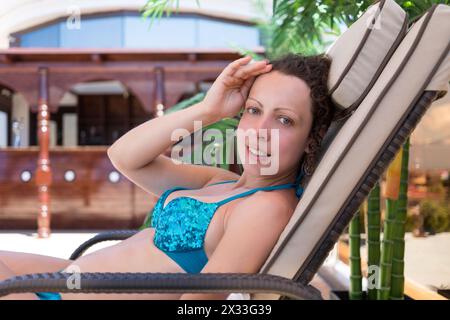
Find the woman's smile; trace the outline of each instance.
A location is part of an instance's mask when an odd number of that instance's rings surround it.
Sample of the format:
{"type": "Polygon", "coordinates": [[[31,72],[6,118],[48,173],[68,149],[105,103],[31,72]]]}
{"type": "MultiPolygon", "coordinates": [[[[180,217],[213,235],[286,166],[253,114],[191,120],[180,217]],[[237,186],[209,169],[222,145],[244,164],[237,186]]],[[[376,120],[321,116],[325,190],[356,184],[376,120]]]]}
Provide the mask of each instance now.
{"type": "MultiPolygon", "coordinates": [[[[261,164],[265,164],[263,165],[270,163],[271,159],[271,154],[266,151],[263,151],[260,149],[253,148],[247,145],[246,146],[246,156],[250,156],[249,155],[253,156],[253,159],[255,159],[261,164]]],[[[253,162],[255,161],[251,162],[249,163],[255,163],[253,162]]]]}

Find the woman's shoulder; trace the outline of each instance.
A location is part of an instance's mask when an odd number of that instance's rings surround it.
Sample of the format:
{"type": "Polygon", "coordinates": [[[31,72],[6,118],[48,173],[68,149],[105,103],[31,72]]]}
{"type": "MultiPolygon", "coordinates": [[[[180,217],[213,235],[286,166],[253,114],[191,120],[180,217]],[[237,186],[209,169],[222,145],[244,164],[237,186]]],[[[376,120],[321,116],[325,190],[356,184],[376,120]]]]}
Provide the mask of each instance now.
{"type": "Polygon", "coordinates": [[[295,194],[295,189],[282,189],[280,190],[276,190],[268,191],[262,190],[255,193],[246,199],[249,203],[247,204],[251,206],[252,205],[256,207],[255,204],[259,204],[258,207],[264,207],[269,208],[278,212],[283,212],[288,214],[294,211],[298,202],[298,199],[295,194]]]}
{"type": "Polygon", "coordinates": [[[285,190],[267,191],[259,191],[249,196],[244,198],[233,206],[228,209],[226,220],[248,220],[257,219],[269,222],[274,222],[287,223],[294,212],[299,199],[295,196],[295,192],[289,191],[291,189],[283,189],[285,190]]]}

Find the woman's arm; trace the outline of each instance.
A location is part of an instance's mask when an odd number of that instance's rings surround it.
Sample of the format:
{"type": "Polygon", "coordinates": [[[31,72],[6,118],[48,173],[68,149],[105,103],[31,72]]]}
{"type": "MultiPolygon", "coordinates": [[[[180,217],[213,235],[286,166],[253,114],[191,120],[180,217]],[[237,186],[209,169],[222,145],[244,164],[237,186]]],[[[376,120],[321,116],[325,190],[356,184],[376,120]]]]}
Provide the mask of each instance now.
{"type": "Polygon", "coordinates": [[[194,121],[202,121],[202,125],[205,126],[220,120],[209,114],[206,106],[201,102],[188,108],[150,120],[134,128],[122,136],[111,145],[106,152],[114,167],[129,179],[145,190],[159,196],[167,189],[176,185],[194,188],[199,188],[206,184],[211,178],[218,174],[231,174],[226,170],[210,166],[187,164],[176,164],[168,157],[162,154],[168,148],[176,142],[170,139],[173,132],[178,129],[185,129],[191,134],[194,130],[194,121]]]}
{"type": "MultiPolygon", "coordinates": [[[[243,273],[256,274],[264,264],[295,209],[286,201],[286,197],[278,193],[265,193],[255,194],[243,200],[227,212],[227,217],[224,228],[224,234],[201,273],[243,273]]],[[[223,300],[228,297],[229,293],[184,293],[179,300],[191,300],[195,299],[204,300],[223,300]]]]}
{"type": "Polygon", "coordinates": [[[168,157],[161,154],[175,142],[170,139],[175,130],[185,129],[190,135],[194,130],[194,121],[202,121],[202,126],[206,126],[225,117],[233,117],[241,110],[255,77],[259,74],[270,70],[270,65],[266,65],[268,61],[260,61],[249,65],[250,55],[230,63],[220,74],[206,94],[204,100],[188,108],[156,118],[150,120],[132,129],[113,143],[108,149],[108,156],[115,167],[130,180],[145,190],[158,196],[167,189],[177,185],[192,188],[200,188],[216,176],[235,178],[235,174],[224,169],[208,166],[189,164],[176,164],[168,157]]]}

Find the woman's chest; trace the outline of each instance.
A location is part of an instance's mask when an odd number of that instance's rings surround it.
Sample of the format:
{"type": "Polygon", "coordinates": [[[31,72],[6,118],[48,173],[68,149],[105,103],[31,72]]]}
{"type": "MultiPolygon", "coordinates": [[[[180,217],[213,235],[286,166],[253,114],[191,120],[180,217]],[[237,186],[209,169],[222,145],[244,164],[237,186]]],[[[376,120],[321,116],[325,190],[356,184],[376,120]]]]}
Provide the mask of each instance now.
{"type": "Polygon", "coordinates": [[[227,205],[220,206],[214,202],[205,202],[187,195],[180,195],[168,201],[167,204],[161,207],[155,216],[154,226],[156,230],[154,241],[159,248],[168,251],[185,251],[199,249],[203,248],[208,256],[212,253],[223,235],[225,219],[227,211],[227,205]]]}

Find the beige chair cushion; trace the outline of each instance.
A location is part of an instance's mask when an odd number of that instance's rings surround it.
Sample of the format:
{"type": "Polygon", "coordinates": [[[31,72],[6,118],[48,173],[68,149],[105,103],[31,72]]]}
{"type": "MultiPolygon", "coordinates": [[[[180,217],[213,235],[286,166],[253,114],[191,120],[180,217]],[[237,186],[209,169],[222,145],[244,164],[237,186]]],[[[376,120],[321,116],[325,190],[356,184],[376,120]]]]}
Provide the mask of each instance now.
{"type": "Polygon", "coordinates": [[[332,59],[332,63],[328,83],[332,100],[340,110],[346,109],[348,113],[355,109],[366,95],[372,86],[403,37],[406,33],[407,23],[407,15],[401,7],[393,0],[384,0],[371,5],[362,16],[349,27],[333,44],[326,52],[332,59]]]}
{"type": "MultiPolygon", "coordinates": [[[[417,100],[424,90],[438,90],[444,93],[450,80],[450,6],[440,4],[432,8],[414,24],[400,44],[373,86],[359,106],[341,128],[325,153],[310,181],[293,215],[260,272],[272,274],[295,279],[317,253],[317,246],[325,239],[334,220],[342,211],[344,206],[351,198],[359,182],[379,153],[383,151],[391,133],[417,100]]],[[[278,299],[278,295],[254,294],[252,299],[278,299]]]]}

